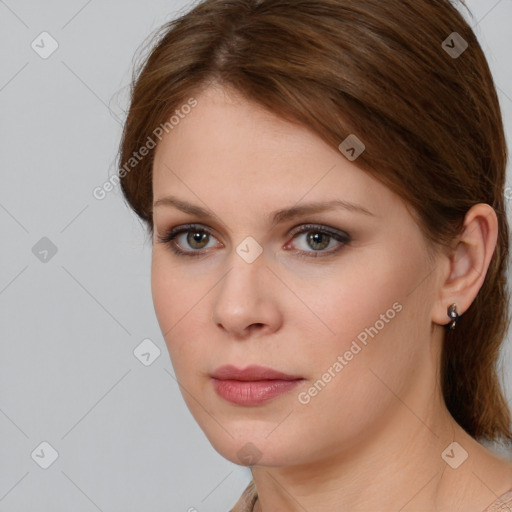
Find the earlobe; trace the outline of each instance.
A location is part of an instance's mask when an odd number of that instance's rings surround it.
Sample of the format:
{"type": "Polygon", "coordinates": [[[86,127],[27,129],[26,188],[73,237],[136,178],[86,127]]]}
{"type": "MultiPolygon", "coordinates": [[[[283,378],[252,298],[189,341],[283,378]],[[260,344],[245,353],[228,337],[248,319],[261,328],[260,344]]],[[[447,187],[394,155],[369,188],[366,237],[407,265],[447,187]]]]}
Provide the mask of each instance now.
{"type": "Polygon", "coordinates": [[[448,256],[448,269],[446,277],[441,283],[436,304],[434,305],[432,321],[440,325],[455,325],[459,319],[454,316],[455,310],[458,315],[462,315],[471,305],[483,284],[496,246],[498,234],[498,221],[496,213],[490,205],[483,203],[474,205],[466,214],[463,230],[453,251],[448,256]],[[449,308],[452,304],[456,305],[451,316],[449,308]]]}

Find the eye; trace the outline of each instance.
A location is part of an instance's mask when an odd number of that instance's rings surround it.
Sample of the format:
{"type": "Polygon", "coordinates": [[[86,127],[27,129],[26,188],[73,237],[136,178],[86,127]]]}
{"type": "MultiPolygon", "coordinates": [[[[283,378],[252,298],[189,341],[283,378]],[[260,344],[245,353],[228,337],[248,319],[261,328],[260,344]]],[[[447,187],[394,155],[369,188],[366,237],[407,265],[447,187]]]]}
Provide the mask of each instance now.
{"type": "Polygon", "coordinates": [[[169,246],[173,252],[179,255],[195,257],[203,255],[205,251],[198,252],[198,249],[203,249],[207,248],[207,244],[212,236],[210,232],[206,229],[195,225],[186,225],[171,229],[162,235],[158,235],[158,241],[169,246]],[[192,248],[192,251],[182,249],[182,247],[186,247],[187,245],[192,248]]]}
{"type": "MultiPolygon", "coordinates": [[[[288,236],[293,236],[293,240],[300,239],[300,236],[305,235],[304,242],[307,244],[306,249],[292,250],[302,257],[315,257],[331,255],[337,252],[351,241],[350,235],[344,232],[332,229],[319,225],[308,224],[300,226],[301,229],[295,229],[288,236]],[[308,246],[312,251],[307,250],[308,246]]],[[[186,256],[195,257],[205,255],[208,244],[211,240],[213,236],[209,230],[198,225],[184,225],[179,227],[173,228],[163,234],[156,236],[159,242],[169,246],[174,253],[180,256],[186,256]],[[187,246],[192,249],[187,250],[187,246]]],[[[284,247],[289,250],[290,242],[284,247]]]]}
{"type": "Polygon", "coordinates": [[[310,224],[299,227],[302,229],[291,232],[293,239],[300,239],[303,235],[307,235],[303,239],[306,248],[314,249],[311,251],[302,249],[296,252],[305,257],[315,257],[332,255],[340,250],[351,241],[350,236],[344,232],[327,228],[323,226],[310,224]],[[329,251],[325,249],[330,248],[329,251]]]}

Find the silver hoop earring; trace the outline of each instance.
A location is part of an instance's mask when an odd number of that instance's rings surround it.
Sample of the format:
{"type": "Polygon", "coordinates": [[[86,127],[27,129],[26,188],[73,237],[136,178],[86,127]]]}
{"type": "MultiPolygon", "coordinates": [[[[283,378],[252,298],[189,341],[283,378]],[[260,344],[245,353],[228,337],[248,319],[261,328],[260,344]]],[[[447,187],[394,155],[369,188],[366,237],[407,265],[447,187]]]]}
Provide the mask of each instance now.
{"type": "Polygon", "coordinates": [[[451,321],[449,325],[449,329],[453,330],[455,328],[460,317],[456,310],[456,304],[454,303],[449,306],[447,310],[447,314],[451,319],[451,321]]]}

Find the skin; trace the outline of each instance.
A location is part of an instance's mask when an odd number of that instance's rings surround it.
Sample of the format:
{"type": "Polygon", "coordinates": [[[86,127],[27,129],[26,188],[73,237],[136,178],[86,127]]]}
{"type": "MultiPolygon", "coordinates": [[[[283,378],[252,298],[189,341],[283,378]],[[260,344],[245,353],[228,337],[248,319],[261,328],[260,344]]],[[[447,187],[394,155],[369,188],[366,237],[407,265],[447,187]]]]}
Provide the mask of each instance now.
{"type": "Polygon", "coordinates": [[[434,262],[428,259],[426,242],[403,200],[305,127],[288,122],[220,86],[212,85],[195,97],[199,103],[158,145],[154,159],[153,194],[155,202],[170,195],[212,211],[215,216],[205,219],[162,203],[153,208],[152,294],[156,313],[186,405],[216,450],[232,462],[243,465],[238,453],[252,443],[259,453],[251,468],[258,493],[257,511],[455,511],[479,512],[512,487],[512,465],[484,448],[461,429],[447,411],[439,386],[440,348],[448,321],[447,306],[456,302],[459,314],[466,312],[482,285],[497,239],[497,218],[491,206],[476,204],[466,215],[465,230],[451,252],[437,255],[434,262]],[[257,406],[236,406],[216,395],[209,374],[222,364],[267,366],[306,379],[298,388],[257,406]],[[307,405],[299,402],[298,393],[306,391],[348,350],[359,333],[374,325],[397,302],[402,307],[307,405]],[[271,228],[267,212],[296,205],[340,198],[368,209],[373,215],[340,209],[304,215],[271,228]],[[211,235],[197,244],[183,232],[175,241],[184,251],[205,253],[196,258],[177,255],[157,238],[171,228],[189,223],[198,224],[211,235]],[[322,248],[308,241],[307,233],[290,235],[292,228],[312,224],[349,233],[350,241],[344,244],[331,237],[321,239],[322,248]],[[235,250],[248,235],[254,238],[264,251],[253,263],[247,263],[235,250]],[[468,458],[454,470],[440,456],[454,440],[468,453],[468,458]]]}

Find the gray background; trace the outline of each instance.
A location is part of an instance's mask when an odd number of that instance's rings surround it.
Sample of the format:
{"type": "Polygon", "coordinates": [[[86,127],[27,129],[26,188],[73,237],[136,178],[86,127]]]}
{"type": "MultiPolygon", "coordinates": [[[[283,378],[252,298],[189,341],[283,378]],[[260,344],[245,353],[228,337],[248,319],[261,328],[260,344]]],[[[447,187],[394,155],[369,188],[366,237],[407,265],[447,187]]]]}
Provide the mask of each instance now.
{"type": "MultiPolygon", "coordinates": [[[[115,161],[135,51],[153,30],[191,5],[186,1],[55,0],[40,2],[24,0],[0,0],[0,135],[1,145],[0,230],[3,237],[0,264],[0,511],[188,511],[228,511],[251,478],[249,470],[223,459],[211,446],[184,405],[154,313],[150,290],[150,250],[141,224],[125,204],[118,188],[99,201],[91,193],[115,172],[115,161]],[[144,339],[152,340],[149,359],[147,367],[133,353],[144,339]],[[40,53],[51,48],[48,36],[37,37],[46,30],[58,44],[58,49],[45,60],[31,46],[34,39],[40,53]],[[52,459],[45,440],[59,453],[57,459],[46,470],[39,466],[52,459]]],[[[469,0],[475,20],[469,20],[485,50],[497,84],[510,147],[512,130],[511,0],[469,0]]],[[[512,366],[510,341],[502,352],[507,369],[512,366]]],[[[512,399],[512,380],[507,376],[507,397],[512,399]]]]}

